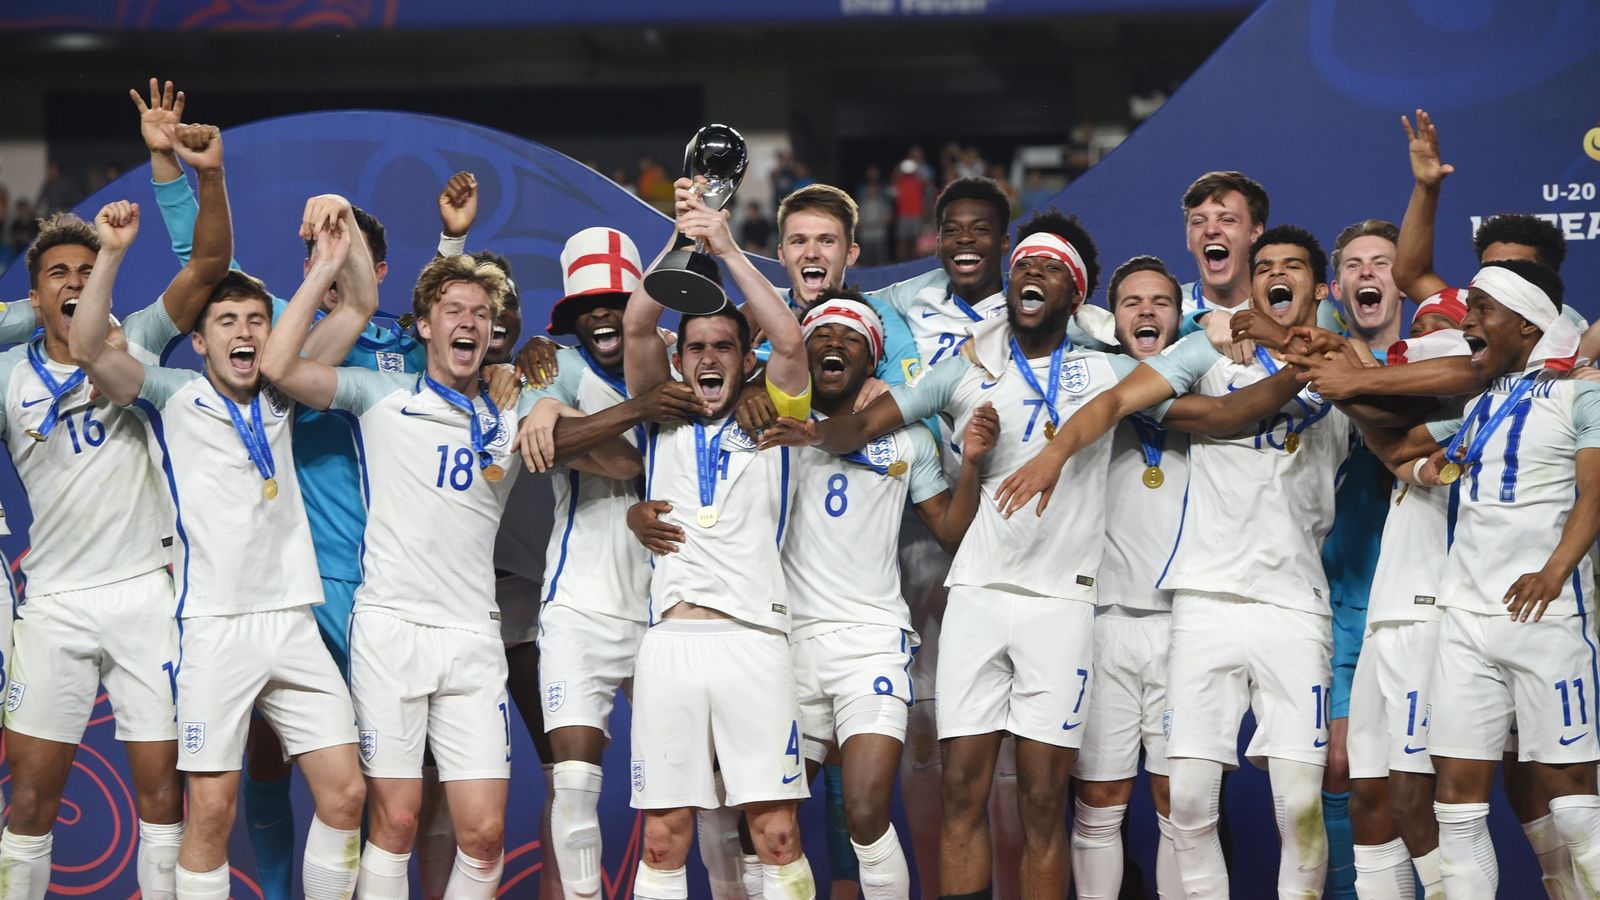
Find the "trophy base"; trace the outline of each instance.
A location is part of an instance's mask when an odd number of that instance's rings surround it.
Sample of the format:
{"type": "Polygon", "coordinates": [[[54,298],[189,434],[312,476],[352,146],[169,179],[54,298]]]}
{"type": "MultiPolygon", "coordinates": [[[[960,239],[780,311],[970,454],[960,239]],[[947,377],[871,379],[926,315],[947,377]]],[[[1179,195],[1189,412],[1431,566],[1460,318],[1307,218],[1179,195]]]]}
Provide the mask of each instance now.
{"type": "Polygon", "coordinates": [[[722,285],[715,261],[707,254],[685,249],[670,252],[663,257],[658,265],[644,276],[643,283],[651,298],[665,307],[685,314],[705,314],[719,311],[728,301],[722,285]]]}

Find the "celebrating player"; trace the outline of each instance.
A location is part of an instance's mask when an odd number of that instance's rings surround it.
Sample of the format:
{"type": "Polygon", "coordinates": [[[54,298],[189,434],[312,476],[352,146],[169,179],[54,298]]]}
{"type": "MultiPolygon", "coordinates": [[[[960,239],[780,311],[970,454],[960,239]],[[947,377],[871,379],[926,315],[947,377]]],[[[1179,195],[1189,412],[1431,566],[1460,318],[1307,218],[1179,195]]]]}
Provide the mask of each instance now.
{"type": "Polygon", "coordinates": [[[1182,210],[1185,221],[1187,247],[1196,264],[1197,280],[1183,286],[1183,312],[1188,313],[1206,309],[1234,310],[1244,308],[1250,297],[1252,282],[1250,247],[1267,226],[1270,199],[1262,186],[1242,173],[1233,171],[1213,171],[1203,175],[1190,185],[1183,195],[1182,210]]]}
{"type": "MultiPolygon", "coordinates": [[[[84,317],[68,335],[73,355],[112,401],[132,407],[147,425],[150,455],[166,472],[173,513],[172,565],[180,586],[177,612],[183,626],[183,652],[173,680],[190,819],[178,860],[177,896],[220,900],[231,895],[226,839],[233,824],[241,763],[252,706],[260,708],[307,779],[318,808],[308,833],[302,872],[307,897],[349,898],[355,885],[356,868],[348,848],[357,840],[363,789],[357,765],[351,701],[336,666],[318,640],[310,606],[323,601],[312,560],[311,537],[293,468],[277,466],[290,452],[293,405],[262,381],[256,359],[270,327],[270,298],[257,280],[229,271],[210,296],[193,335],[194,350],[205,360],[206,373],[148,365],[105,342],[111,283],[138,226],[137,207],[117,202],[96,217],[102,244],[98,265],[79,303],[84,317]]],[[[310,303],[340,277],[347,293],[343,309],[324,323],[330,341],[352,343],[377,301],[366,253],[351,253],[354,217],[341,197],[318,197],[308,202],[308,218],[324,216],[323,245],[296,297],[310,303]]]]}
{"type": "MultiPolygon", "coordinates": [[[[161,539],[171,533],[159,476],[143,446],[144,430],[136,418],[94,390],[68,349],[73,327],[99,315],[96,327],[105,335],[108,306],[77,319],[103,246],[96,229],[69,214],[50,219],[26,255],[33,304],[44,334],[9,352],[0,370],[6,383],[5,439],[34,514],[26,566],[30,596],[18,610],[6,716],[13,795],[7,825],[0,843],[0,898],[43,897],[51,874],[52,831],[75,753],[103,681],[117,718],[116,736],[126,743],[139,817],[138,884],[153,896],[171,895],[182,830],[182,790],[178,775],[171,679],[178,660],[173,588],[161,539]],[[95,537],[85,545],[85,528],[95,537]]],[[[218,131],[213,126],[168,124],[161,137],[196,170],[201,196],[195,253],[155,303],[129,316],[121,330],[129,351],[150,364],[195,321],[212,290],[226,273],[233,243],[218,131]]],[[[98,283],[108,296],[112,268],[98,283]]]]}

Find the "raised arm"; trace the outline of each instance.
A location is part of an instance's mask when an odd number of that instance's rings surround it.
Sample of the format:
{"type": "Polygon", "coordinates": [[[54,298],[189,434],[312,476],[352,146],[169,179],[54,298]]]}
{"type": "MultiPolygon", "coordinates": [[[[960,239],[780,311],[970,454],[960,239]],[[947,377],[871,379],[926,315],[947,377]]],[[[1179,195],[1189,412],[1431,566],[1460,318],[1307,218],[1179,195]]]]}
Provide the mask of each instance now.
{"type": "MultiPolygon", "coordinates": [[[[662,351],[657,329],[664,308],[650,296],[642,281],[630,296],[624,311],[623,325],[624,343],[624,373],[629,394],[638,397],[663,382],[671,379],[670,361],[662,351]]],[[[676,238],[675,232],[651,266],[659,263],[660,257],[672,249],[676,238]]]]}
{"type": "Polygon", "coordinates": [[[124,201],[116,201],[102,208],[95,218],[95,226],[101,245],[92,271],[83,288],[68,336],[68,349],[77,364],[84,370],[95,387],[117,404],[126,406],[138,397],[144,381],[144,366],[122,347],[109,344],[112,286],[121,263],[139,228],[138,205],[124,201]]]}
{"type": "Polygon", "coordinates": [[[262,354],[261,369],[265,378],[296,401],[319,410],[327,410],[333,402],[338,385],[337,369],[323,362],[302,355],[316,310],[340,271],[349,253],[354,229],[345,227],[343,218],[338,218],[317,235],[306,277],[274,325],[262,354]]]}
{"type": "Polygon", "coordinates": [[[186,98],[182,91],[175,92],[171,80],[163,84],[153,77],[149,81],[149,103],[145,101],[137,89],[130,89],[129,93],[140,115],[140,133],[151,155],[151,180],[156,183],[170,182],[182,177],[182,171],[170,137],[163,126],[176,126],[181,122],[186,98]]]}
{"type": "Polygon", "coordinates": [[[163,130],[170,140],[173,152],[195,171],[199,190],[199,210],[194,229],[192,250],[187,262],[162,295],[165,310],[179,331],[186,333],[192,329],[213,290],[229,270],[233,252],[233,234],[224,174],[222,141],[219,128],[207,125],[164,125],[163,130]]]}
{"type": "Polygon", "coordinates": [[[1037,513],[1042,515],[1052,495],[1063,467],[1070,457],[1111,430],[1122,419],[1135,412],[1153,407],[1175,396],[1174,388],[1163,375],[1147,364],[1141,363],[1114,387],[1100,394],[1072,415],[1039,454],[1005,479],[996,494],[996,501],[1002,514],[1007,518],[1035,497],[1039,497],[1037,513]]]}
{"type": "Polygon", "coordinates": [[[370,249],[356,221],[351,203],[341,196],[329,194],[309,198],[304,210],[300,232],[302,239],[313,238],[337,226],[349,239],[349,250],[337,275],[339,302],[329,314],[314,324],[302,350],[304,355],[330,366],[338,366],[342,363],[371,319],[378,306],[377,281],[370,249]]]}
{"type": "Polygon", "coordinates": [[[1409,145],[1409,153],[1415,184],[1402,221],[1393,269],[1396,284],[1406,295],[1420,301],[1448,287],[1445,281],[1435,273],[1433,265],[1434,230],[1442,181],[1453,171],[1453,166],[1440,162],[1437,132],[1427,112],[1417,109],[1415,129],[1404,115],[1401,120],[1409,145]]]}

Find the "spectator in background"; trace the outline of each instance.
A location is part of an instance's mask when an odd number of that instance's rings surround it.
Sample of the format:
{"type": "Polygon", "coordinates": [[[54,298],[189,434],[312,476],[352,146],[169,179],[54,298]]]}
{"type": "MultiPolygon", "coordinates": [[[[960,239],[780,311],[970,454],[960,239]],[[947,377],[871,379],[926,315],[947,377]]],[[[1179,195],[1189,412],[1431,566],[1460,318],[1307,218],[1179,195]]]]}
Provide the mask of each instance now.
{"type": "Polygon", "coordinates": [[[859,215],[856,237],[861,250],[858,264],[864,266],[880,265],[891,261],[890,229],[894,219],[894,209],[888,198],[881,171],[877,166],[868,166],[863,182],[856,192],[859,215]]]}
{"type": "Polygon", "coordinates": [[[901,261],[915,259],[917,240],[923,230],[927,215],[928,197],[931,187],[920,147],[912,147],[907,157],[899,165],[893,186],[895,210],[895,235],[897,246],[896,259],[901,261]]]}
{"type": "Polygon", "coordinates": [[[123,167],[115,161],[111,161],[92,171],[89,178],[88,191],[91,195],[120,178],[123,172],[123,167]]]}
{"type": "Polygon", "coordinates": [[[639,197],[665,214],[671,214],[673,199],[673,191],[672,182],[661,165],[652,158],[644,157],[640,159],[636,190],[639,197]]]}
{"type": "Polygon", "coordinates": [[[739,239],[742,249],[747,252],[762,254],[770,254],[773,231],[773,224],[764,213],[757,201],[752,200],[747,203],[739,228],[739,239]]]}
{"type": "MultiPolygon", "coordinates": [[[[1015,185],[1010,181],[1005,167],[998,163],[987,165],[987,170],[976,174],[985,175],[997,183],[1011,205],[1014,216],[1019,217],[1027,210],[1018,207],[1019,196],[1015,185]]],[[[972,152],[976,153],[975,147],[972,152]]]]}
{"type": "Polygon", "coordinates": [[[637,187],[629,177],[624,169],[618,168],[613,171],[610,176],[611,180],[629,193],[637,197],[638,193],[637,187]]]}
{"type": "Polygon", "coordinates": [[[38,235],[38,217],[31,201],[26,198],[19,198],[16,203],[10,226],[10,243],[14,253],[22,253],[38,235]]]}
{"type": "Polygon", "coordinates": [[[1026,172],[1018,206],[1022,212],[1043,207],[1054,194],[1058,192],[1058,188],[1051,184],[1040,170],[1031,169],[1026,172]]]}
{"type": "Polygon", "coordinates": [[[795,164],[791,153],[785,149],[779,149],[776,153],[776,163],[771,172],[770,179],[773,191],[774,215],[778,203],[796,189],[797,174],[795,164]]]}
{"type": "Polygon", "coordinates": [[[810,170],[808,165],[803,162],[796,161],[793,165],[793,178],[790,192],[817,183],[810,170]]]}
{"type": "MultiPolygon", "coordinates": [[[[979,150],[975,145],[969,145],[962,150],[955,167],[957,177],[980,177],[988,174],[988,167],[979,150]]],[[[997,179],[1004,185],[1004,178],[997,179]]]]}
{"type": "Polygon", "coordinates": [[[70,211],[85,198],[80,186],[64,174],[59,163],[51,159],[47,164],[46,178],[40,188],[38,196],[38,217],[47,216],[55,212],[70,211]]]}

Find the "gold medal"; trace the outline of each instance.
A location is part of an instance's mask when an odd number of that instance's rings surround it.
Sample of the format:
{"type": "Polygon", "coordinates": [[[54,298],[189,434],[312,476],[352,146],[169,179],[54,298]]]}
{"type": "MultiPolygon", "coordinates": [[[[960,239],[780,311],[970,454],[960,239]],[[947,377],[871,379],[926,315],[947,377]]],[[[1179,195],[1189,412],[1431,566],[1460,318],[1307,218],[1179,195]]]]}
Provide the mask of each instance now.
{"type": "Polygon", "coordinates": [[[901,477],[908,471],[909,467],[908,463],[904,460],[896,460],[887,467],[887,474],[891,477],[901,477]]]}
{"type": "Polygon", "coordinates": [[[269,501],[277,498],[279,492],[278,485],[275,478],[269,478],[265,480],[263,487],[263,495],[269,501]]]}
{"type": "Polygon", "coordinates": [[[1454,483],[1459,479],[1463,472],[1462,467],[1457,463],[1453,461],[1445,463],[1439,470],[1438,475],[1440,483],[1446,485],[1454,483]]]}
{"type": "Polygon", "coordinates": [[[492,463],[482,469],[482,473],[485,479],[492,483],[496,483],[502,480],[505,474],[504,469],[500,466],[492,463]]]}
{"type": "Polygon", "coordinates": [[[1148,488],[1153,490],[1161,487],[1164,483],[1164,474],[1162,469],[1158,466],[1147,466],[1142,477],[1143,484],[1148,488]]]}
{"type": "Polygon", "coordinates": [[[1286,436],[1284,444],[1284,449],[1291,454],[1295,453],[1299,448],[1301,443],[1299,434],[1291,432],[1286,436]]]}
{"type": "Polygon", "coordinates": [[[1042,429],[1047,440],[1051,440],[1057,435],[1057,428],[1055,424],[1047,421],[1042,429]]]}
{"type": "Polygon", "coordinates": [[[711,505],[704,505],[698,511],[696,517],[696,521],[699,526],[703,528],[711,528],[717,523],[719,516],[717,509],[711,505]]]}
{"type": "Polygon", "coordinates": [[[46,435],[36,430],[29,429],[25,432],[27,436],[38,442],[42,442],[46,441],[46,435]]]}

